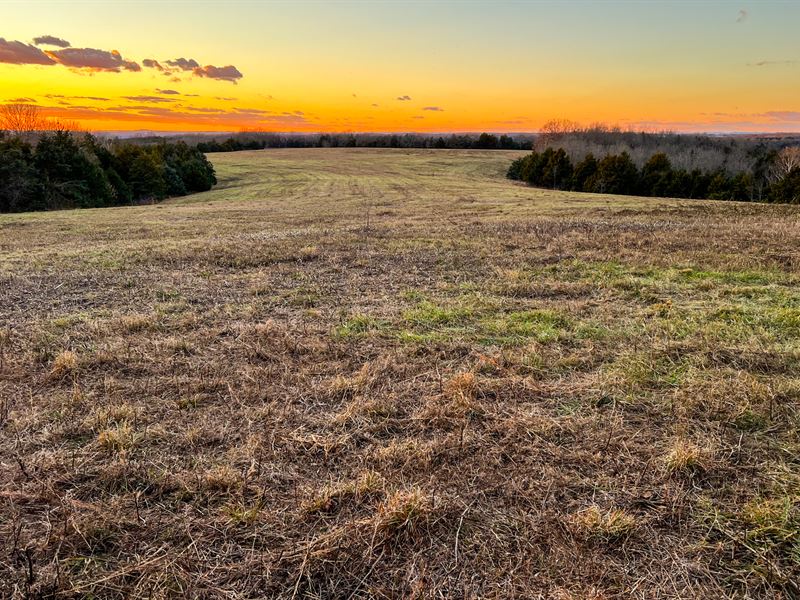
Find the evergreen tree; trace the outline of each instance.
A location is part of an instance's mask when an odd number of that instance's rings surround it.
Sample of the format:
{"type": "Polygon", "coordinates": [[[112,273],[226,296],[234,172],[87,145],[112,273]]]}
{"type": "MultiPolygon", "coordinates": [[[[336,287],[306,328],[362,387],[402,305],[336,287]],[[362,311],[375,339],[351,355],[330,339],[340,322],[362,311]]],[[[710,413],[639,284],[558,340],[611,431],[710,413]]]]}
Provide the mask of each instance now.
{"type": "Polygon", "coordinates": [[[619,155],[608,155],[598,163],[597,171],[592,179],[590,186],[592,191],[600,193],[628,195],[635,194],[638,182],[638,170],[626,151],[619,155]]]}
{"type": "Polygon", "coordinates": [[[644,165],[641,172],[639,187],[639,193],[644,196],[656,196],[663,197],[670,196],[674,182],[673,175],[672,166],[666,154],[662,153],[656,153],[644,165]]]}
{"type": "Polygon", "coordinates": [[[598,162],[594,156],[590,153],[579,163],[575,166],[570,187],[573,191],[586,192],[591,191],[590,184],[596,174],[598,166],[598,162]]]}

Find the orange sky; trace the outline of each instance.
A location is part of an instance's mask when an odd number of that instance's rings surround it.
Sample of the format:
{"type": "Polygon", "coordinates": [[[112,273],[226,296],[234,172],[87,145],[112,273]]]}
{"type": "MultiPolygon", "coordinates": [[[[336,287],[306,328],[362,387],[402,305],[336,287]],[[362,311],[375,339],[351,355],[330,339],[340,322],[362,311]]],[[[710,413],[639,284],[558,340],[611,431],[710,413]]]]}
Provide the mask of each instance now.
{"type": "Polygon", "coordinates": [[[50,116],[77,121],[90,130],[233,131],[255,129],[278,131],[533,131],[550,118],[561,117],[584,123],[601,121],[626,127],[683,131],[800,131],[800,2],[626,2],[270,2],[44,2],[4,2],[0,22],[0,102],[34,102],[50,116]]]}

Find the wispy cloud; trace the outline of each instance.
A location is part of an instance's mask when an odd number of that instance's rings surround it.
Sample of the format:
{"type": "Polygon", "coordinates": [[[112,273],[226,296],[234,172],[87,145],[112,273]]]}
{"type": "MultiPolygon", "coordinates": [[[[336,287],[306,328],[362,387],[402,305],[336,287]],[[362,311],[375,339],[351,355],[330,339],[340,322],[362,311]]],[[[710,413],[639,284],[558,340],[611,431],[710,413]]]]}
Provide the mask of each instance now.
{"type": "Polygon", "coordinates": [[[738,23],[744,22],[749,16],[749,12],[745,9],[740,9],[738,12],[736,20],[737,24],[738,23]]]}
{"type": "Polygon", "coordinates": [[[759,113],[755,116],[761,116],[772,120],[781,121],[800,121],[800,111],[768,111],[763,113],[759,113]]]}
{"type": "Polygon", "coordinates": [[[109,101],[110,99],[105,97],[91,96],[70,96],[59,94],[46,94],[45,97],[51,99],[81,99],[97,101],[109,101]]]}
{"type": "Polygon", "coordinates": [[[407,95],[402,95],[404,96],[398,96],[396,99],[399,101],[411,101],[412,99],[411,97],[407,95]]]}
{"type": "Polygon", "coordinates": [[[43,36],[35,37],[33,41],[37,45],[44,45],[55,46],[61,48],[66,48],[71,46],[70,42],[67,41],[61,38],[49,35],[45,35],[43,36]]]}
{"type": "Polygon", "coordinates": [[[264,114],[271,114],[275,111],[253,108],[247,108],[235,107],[233,110],[238,113],[243,114],[255,114],[259,115],[264,114]]]}
{"type": "Polygon", "coordinates": [[[157,103],[172,103],[178,101],[172,98],[166,98],[159,96],[139,95],[137,96],[124,96],[125,99],[138,102],[157,103]]]}
{"type": "Polygon", "coordinates": [[[800,60],[763,60],[757,62],[751,63],[747,63],[747,66],[759,67],[770,66],[796,66],[800,65],[800,60]]]}
{"type": "Polygon", "coordinates": [[[444,109],[438,106],[427,106],[422,108],[423,111],[444,112],[444,109]]]}
{"type": "Polygon", "coordinates": [[[190,123],[194,126],[203,127],[243,127],[260,128],[281,127],[296,127],[300,129],[307,129],[313,125],[301,111],[273,114],[262,109],[245,107],[231,111],[215,107],[195,107],[171,105],[140,105],[114,105],[106,107],[76,106],[65,107],[55,106],[42,106],[45,113],[51,116],[88,121],[99,120],[103,121],[112,120],[134,122],[190,123]]]}

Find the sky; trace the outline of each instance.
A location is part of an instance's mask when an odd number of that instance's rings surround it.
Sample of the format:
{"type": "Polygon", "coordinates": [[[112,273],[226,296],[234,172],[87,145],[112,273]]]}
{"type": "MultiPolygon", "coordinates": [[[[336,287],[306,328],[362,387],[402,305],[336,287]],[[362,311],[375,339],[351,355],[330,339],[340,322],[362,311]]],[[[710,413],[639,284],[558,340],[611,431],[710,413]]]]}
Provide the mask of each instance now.
{"type": "Polygon", "coordinates": [[[48,116],[76,122],[88,130],[364,132],[531,132],[553,118],[646,130],[800,132],[800,1],[587,2],[583,1],[325,1],[86,1],[0,0],[0,103],[36,103],[48,116]]]}

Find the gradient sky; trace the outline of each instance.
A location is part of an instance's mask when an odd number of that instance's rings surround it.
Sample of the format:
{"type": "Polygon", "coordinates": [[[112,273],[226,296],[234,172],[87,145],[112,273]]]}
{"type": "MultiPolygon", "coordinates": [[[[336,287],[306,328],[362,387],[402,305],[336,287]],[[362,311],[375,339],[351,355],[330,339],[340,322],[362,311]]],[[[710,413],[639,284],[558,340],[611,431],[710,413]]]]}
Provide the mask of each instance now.
{"type": "Polygon", "coordinates": [[[800,131],[800,1],[698,2],[420,2],[239,2],[231,1],[161,2],[0,0],[0,102],[35,101],[51,116],[74,120],[90,130],[150,130],[235,131],[246,128],[282,131],[533,131],[550,118],[565,118],[584,123],[601,121],[626,127],[683,131],[800,131]],[[33,41],[47,34],[69,43],[72,49],[33,41]],[[156,60],[163,70],[145,66],[145,59],[156,60]],[[185,70],[167,63],[183,57],[185,70]]]}

